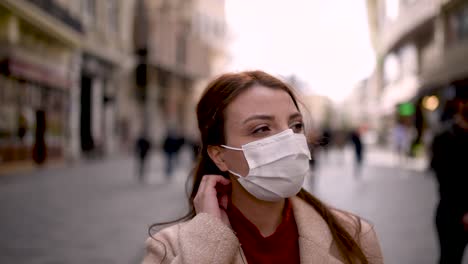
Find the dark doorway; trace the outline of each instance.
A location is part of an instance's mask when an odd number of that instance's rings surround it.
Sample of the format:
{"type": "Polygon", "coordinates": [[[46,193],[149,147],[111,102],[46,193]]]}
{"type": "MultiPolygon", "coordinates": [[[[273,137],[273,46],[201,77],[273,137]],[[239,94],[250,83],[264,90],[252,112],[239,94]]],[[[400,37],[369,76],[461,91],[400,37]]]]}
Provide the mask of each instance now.
{"type": "Polygon", "coordinates": [[[47,155],[47,149],[45,140],[46,126],[46,114],[44,110],[37,110],[36,113],[36,123],[35,140],[33,148],[33,159],[36,163],[40,165],[44,163],[46,159],[47,155]]]}
{"type": "Polygon", "coordinates": [[[81,108],[80,123],[80,127],[81,149],[85,152],[91,152],[94,148],[94,141],[92,135],[92,78],[86,75],[82,75],[81,80],[81,108]]]}

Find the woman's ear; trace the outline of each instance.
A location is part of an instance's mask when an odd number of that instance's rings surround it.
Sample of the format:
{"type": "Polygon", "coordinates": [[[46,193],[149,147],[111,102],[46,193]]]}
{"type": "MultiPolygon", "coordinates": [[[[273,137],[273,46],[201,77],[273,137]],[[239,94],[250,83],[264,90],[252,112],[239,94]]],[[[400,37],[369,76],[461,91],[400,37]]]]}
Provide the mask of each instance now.
{"type": "Polygon", "coordinates": [[[228,167],[224,160],[223,155],[223,149],[219,146],[213,146],[209,145],[207,149],[208,154],[211,159],[216,165],[219,169],[220,170],[224,172],[228,170],[228,167]]]}

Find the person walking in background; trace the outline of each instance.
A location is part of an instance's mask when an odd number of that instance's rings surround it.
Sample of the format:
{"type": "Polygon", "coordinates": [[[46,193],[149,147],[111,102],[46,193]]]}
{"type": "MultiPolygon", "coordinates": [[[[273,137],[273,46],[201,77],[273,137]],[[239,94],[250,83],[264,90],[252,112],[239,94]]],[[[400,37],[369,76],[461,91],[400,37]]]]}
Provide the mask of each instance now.
{"type": "Polygon", "coordinates": [[[345,160],[345,147],[348,141],[348,134],[343,128],[335,131],[334,130],[333,137],[333,145],[336,152],[336,160],[337,164],[341,165],[344,164],[345,160]]]}
{"type": "Polygon", "coordinates": [[[137,140],[136,145],[136,150],[138,161],[138,177],[140,182],[144,182],[145,178],[146,166],[146,161],[151,148],[151,143],[144,132],[143,132],[137,140]]]}
{"type": "Polygon", "coordinates": [[[322,134],[320,139],[319,144],[321,147],[321,148],[323,155],[324,158],[327,159],[329,150],[331,146],[332,140],[333,139],[331,130],[328,126],[323,129],[322,134]]]}
{"type": "Polygon", "coordinates": [[[311,159],[309,161],[310,172],[307,181],[308,179],[308,186],[312,191],[315,187],[316,175],[318,165],[317,154],[317,149],[319,137],[316,133],[315,131],[311,130],[309,133],[305,132],[308,136],[307,141],[309,150],[311,155],[311,159]]]}
{"type": "Polygon", "coordinates": [[[363,160],[363,156],[364,148],[363,143],[361,139],[360,133],[358,129],[353,129],[350,135],[350,139],[353,144],[354,148],[355,159],[354,168],[355,175],[359,174],[362,167],[363,160]]]}
{"type": "Polygon", "coordinates": [[[168,223],[154,224],[152,228],[179,222],[154,234],[151,227],[143,264],[172,263],[214,263],[218,264],[237,263],[362,263],[379,264],[384,263],[376,233],[370,224],[359,217],[343,211],[331,208],[302,188],[306,176],[309,172],[309,160],[311,156],[307,143],[301,109],[293,90],[279,79],[260,71],[253,71],[222,75],[210,83],[203,93],[197,107],[197,117],[202,147],[194,171],[190,175],[193,185],[189,198],[189,212],[178,220],[168,223]]]}
{"type": "Polygon", "coordinates": [[[178,132],[174,129],[168,129],[168,131],[164,140],[163,144],[163,148],[165,156],[166,163],[165,168],[166,179],[171,179],[174,169],[174,164],[176,161],[178,153],[181,148],[184,144],[185,140],[184,141],[184,137],[180,136],[178,132]]]}
{"type": "Polygon", "coordinates": [[[22,144],[24,143],[24,139],[28,131],[28,123],[23,111],[21,111],[18,116],[18,126],[17,135],[20,142],[22,144]]]}
{"type": "Polygon", "coordinates": [[[401,120],[397,122],[397,123],[394,127],[392,132],[394,148],[395,149],[396,161],[396,162],[399,166],[407,160],[407,156],[409,152],[410,140],[409,130],[401,120]]]}
{"type": "Polygon", "coordinates": [[[462,261],[465,248],[468,242],[468,174],[467,170],[468,132],[468,92],[456,99],[457,111],[451,123],[447,123],[440,133],[434,138],[432,146],[432,152],[431,167],[434,171],[439,185],[439,203],[437,208],[435,221],[438,234],[440,250],[439,264],[458,264],[462,261]]]}

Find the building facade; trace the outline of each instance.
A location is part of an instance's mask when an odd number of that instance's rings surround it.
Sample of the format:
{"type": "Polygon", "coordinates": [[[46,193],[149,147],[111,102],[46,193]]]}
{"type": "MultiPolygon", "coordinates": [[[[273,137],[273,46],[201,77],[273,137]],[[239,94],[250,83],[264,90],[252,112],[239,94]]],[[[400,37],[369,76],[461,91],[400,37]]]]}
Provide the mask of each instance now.
{"type": "Polygon", "coordinates": [[[415,108],[409,122],[416,127],[416,142],[424,139],[423,130],[430,131],[443,111],[447,101],[453,99],[461,89],[467,89],[468,67],[467,61],[468,57],[468,5],[467,1],[451,0],[368,0],[369,22],[373,44],[377,55],[376,62],[377,85],[380,96],[381,113],[385,116],[394,116],[404,120],[398,112],[399,106],[409,102],[413,104],[415,108]],[[425,103],[431,95],[431,101],[437,100],[437,107],[428,107],[425,103]]]}
{"type": "MultiPolygon", "coordinates": [[[[142,1],[144,7],[139,17],[144,17],[147,22],[147,28],[141,31],[147,32],[147,39],[143,41],[146,46],[143,50],[146,55],[146,88],[142,108],[137,106],[132,111],[141,113],[145,118],[129,132],[130,138],[134,138],[143,131],[147,130],[155,145],[160,145],[167,134],[183,137],[189,141],[196,140],[196,118],[194,114],[196,99],[207,80],[221,68],[225,54],[224,42],[225,38],[225,24],[224,1],[204,0],[193,0],[189,1],[142,1]]],[[[131,115],[129,111],[123,111],[122,120],[127,120],[131,115]]]]}
{"type": "Polygon", "coordinates": [[[70,113],[70,95],[73,88],[73,77],[78,69],[75,58],[75,51],[80,47],[80,40],[83,29],[80,21],[67,9],[54,2],[47,6],[38,1],[17,1],[1,0],[0,5],[0,62],[1,66],[0,79],[0,160],[1,164],[19,161],[29,161],[35,158],[38,162],[42,162],[46,159],[59,159],[64,157],[69,136],[68,117],[70,113]]]}
{"type": "MultiPolygon", "coordinates": [[[[133,34],[133,28],[135,8],[135,0],[108,0],[104,1],[82,0],[81,22],[83,21],[83,32],[81,54],[81,68],[79,76],[80,89],[74,100],[79,106],[79,129],[72,130],[80,132],[72,139],[78,143],[78,153],[108,155],[118,151],[119,137],[119,128],[117,123],[118,107],[117,101],[121,91],[135,86],[131,75],[135,66],[133,34]]],[[[68,3],[73,4],[77,1],[69,0],[68,3]]],[[[76,115],[72,122],[76,124],[76,115]]]]}
{"type": "Polygon", "coordinates": [[[86,153],[110,153],[114,150],[116,129],[115,120],[117,91],[127,83],[121,81],[133,66],[133,46],[132,37],[133,1],[121,0],[98,1],[92,0],[46,0],[42,1],[22,0],[0,0],[0,165],[21,161],[27,162],[34,160],[41,163],[47,160],[78,159],[86,153]]]}

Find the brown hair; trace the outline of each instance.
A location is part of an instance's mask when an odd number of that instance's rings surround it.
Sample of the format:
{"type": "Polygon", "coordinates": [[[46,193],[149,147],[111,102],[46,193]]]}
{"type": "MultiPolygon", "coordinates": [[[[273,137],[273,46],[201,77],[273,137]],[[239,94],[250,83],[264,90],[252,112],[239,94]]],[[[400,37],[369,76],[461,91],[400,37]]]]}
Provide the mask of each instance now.
{"type": "MultiPolygon", "coordinates": [[[[224,125],[225,121],[224,111],[229,104],[240,94],[255,85],[259,85],[274,89],[279,89],[283,90],[289,94],[298,110],[299,109],[298,101],[292,89],[282,81],[262,71],[249,71],[238,73],[230,73],[222,75],[217,78],[210,83],[205,90],[197,106],[197,114],[198,122],[201,138],[201,147],[193,173],[193,178],[188,178],[187,184],[193,180],[192,188],[188,198],[189,200],[189,212],[184,216],[176,220],[152,225],[149,231],[151,237],[152,229],[159,226],[192,219],[196,214],[194,207],[193,201],[196,195],[203,176],[210,174],[216,174],[228,177],[227,173],[220,171],[208,155],[207,151],[207,147],[211,145],[220,145],[225,143],[224,125]]],[[[368,263],[366,256],[354,237],[350,234],[326,205],[302,188],[297,196],[309,204],[323,217],[329,228],[339,251],[346,262],[351,264],[356,263],[368,263]]],[[[356,232],[360,234],[360,220],[356,218],[356,232]]]]}

